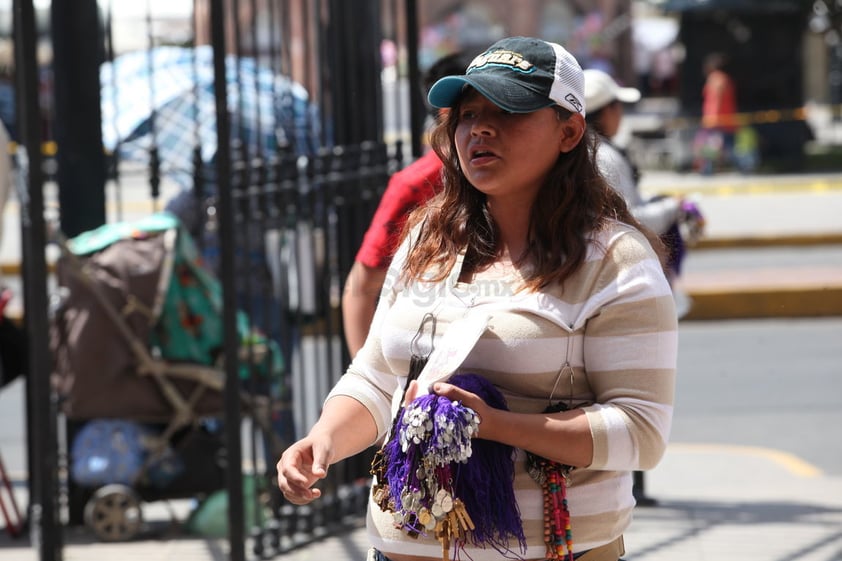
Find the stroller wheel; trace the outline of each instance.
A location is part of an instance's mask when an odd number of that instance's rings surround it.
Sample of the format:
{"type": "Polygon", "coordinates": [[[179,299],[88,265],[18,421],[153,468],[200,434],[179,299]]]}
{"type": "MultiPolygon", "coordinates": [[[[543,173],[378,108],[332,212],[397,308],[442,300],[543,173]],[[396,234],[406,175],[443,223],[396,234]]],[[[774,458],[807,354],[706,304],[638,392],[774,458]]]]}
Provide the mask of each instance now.
{"type": "Polygon", "coordinates": [[[110,484],[98,489],[86,504],[84,512],[84,522],[96,535],[100,540],[110,542],[131,540],[139,533],[142,523],[142,517],[140,501],[134,490],[127,486],[119,484],[110,484]]]}

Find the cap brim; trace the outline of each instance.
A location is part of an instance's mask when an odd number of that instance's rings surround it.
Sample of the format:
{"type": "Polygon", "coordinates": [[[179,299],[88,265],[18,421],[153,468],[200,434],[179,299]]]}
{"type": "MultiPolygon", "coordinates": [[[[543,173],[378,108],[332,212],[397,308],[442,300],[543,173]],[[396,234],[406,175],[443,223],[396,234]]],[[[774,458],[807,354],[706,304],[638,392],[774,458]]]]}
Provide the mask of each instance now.
{"type": "Polygon", "coordinates": [[[473,75],[448,76],[440,79],[433,85],[428,94],[428,102],[435,108],[446,108],[453,107],[461,95],[465,86],[471,86],[499,107],[513,113],[527,113],[555,105],[553,101],[542,95],[523,87],[523,83],[513,80],[508,80],[496,75],[479,74],[473,75]]]}
{"type": "Polygon", "coordinates": [[[641,93],[638,89],[629,87],[620,87],[615,90],[615,98],[620,101],[624,103],[634,103],[638,102],[641,98],[641,93]]]}

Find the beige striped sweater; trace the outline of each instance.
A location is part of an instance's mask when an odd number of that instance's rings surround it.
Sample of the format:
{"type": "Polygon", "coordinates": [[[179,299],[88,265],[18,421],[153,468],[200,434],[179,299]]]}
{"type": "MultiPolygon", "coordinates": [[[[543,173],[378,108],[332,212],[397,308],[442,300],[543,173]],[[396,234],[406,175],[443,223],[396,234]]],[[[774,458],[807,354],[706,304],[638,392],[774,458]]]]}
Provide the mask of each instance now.
{"type": "MultiPolygon", "coordinates": [[[[459,370],[484,375],[504,393],[511,411],[541,413],[551,395],[585,405],[594,441],[594,456],[591,466],[572,471],[568,493],[575,550],[583,551],[612,541],[629,526],[634,505],[631,471],[655,467],[663,454],[671,425],[677,346],[677,322],[671,292],[655,254],[642,234],[627,225],[616,223],[594,236],[585,265],[563,285],[536,292],[517,291],[518,275],[479,274],[470,285],[455,282],[461,266],[461,257],[446,282],[435,284],[414,283],[408,286],[394,282],[407,252],[407,243],[400,248],[392,264],[367,342],[329,396],[350,395],[368,408],[376,421],[381,439],[388,431],[394,411],[391,398],[403,387],[410,357],[410,344],[426,312],[436,316],[436,338],[445,333],[449,324],[476,310],[490,315],[489,325],[459,370]],[[574,368],[573,382],[567,373],[556,387],[560,370],[567,361],[574,368]]],[[[542,491],[524,470],[524,453],[518,453],[514,484],[529,549],[522,553],[514,543],[509,558],[544,559],[542,491]]],[[[412,539],[393,527],[392,517],[370,502],[367,526],[372,545],[383,551],[441,558],[440,544],[431,536],[412,539]]],[[[479,561],[501,559],[498,551],[470,548],[459,557],[479,561]]],[[[429,345],[430,339],[421,337],[421,344],[429,345]]]]}

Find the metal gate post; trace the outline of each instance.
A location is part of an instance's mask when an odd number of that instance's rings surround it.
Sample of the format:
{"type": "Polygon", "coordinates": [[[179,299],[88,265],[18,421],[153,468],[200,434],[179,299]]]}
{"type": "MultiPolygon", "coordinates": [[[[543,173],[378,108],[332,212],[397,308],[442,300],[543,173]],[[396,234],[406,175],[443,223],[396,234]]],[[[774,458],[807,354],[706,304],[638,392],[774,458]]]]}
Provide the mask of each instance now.
{"type": "Polygon", "coordinates": [[[420,158],[423,154],[422,140],[427,112],[426,105],[420,85],[421,81],[418,57],[419,53],[419,31],[418,26],[419,22],[417,0],[405,0],[407,39],[407,60],[409,93],[410,121],[410,137],[412,158],[420,158]]]}
{"type": "Polygon", "coordinates": [[[380,56],[380,10],[379,1],[369,0],[354,2],[343,0],[329,0],[329,25],[326,31],[328,62],[330,68],[334,126],[334,140],[337,145],[350,145],[368,140],[380,142],[383,136],[382,95],[380,84],[381,61],[380,56]]]}
{"type": "Polygon", "coordinates": [[[45,252],[46,232],[44,216],[43,179],[41,149],[41,117],[39,104],[35,14],[32,0],[14,0],[14,44],[17,79],[17,104],[19,132],[22,143],[18,156],[19,169],[28,189],[20,191],[21,234],[23,263],[25,320],[30,343],[27,397],[31,451],[30,480],[31,490],[29,516],[31,538],[38,550],[40,561],[61,561],[61,532],[56,505],[57,487],[57,456],[58,452],[55,417],[50,382],[50,355],[47,337],[48,327],[47,304],[47,273],[45,252]]]}
{"type": "Polygon", "coordinates": [[[231,561],[244,561],[244,496],[243,492],[240,393],[238,366],[239,339],[237,331],[235,275],[235,265],[233,201],[231,190],[231,131],[227,99],[225,24],[225,6],[223,0],[212,0],[210,14],[214,72],[214,91],[216,106],[217,140],[216,167],[218,196],[219,238],[223,298],[225,385],[224,393],[226,465],[226,487],[228,498],[228,535],[231,561]]]}
{"type": "Polygon", "coordinates": [[[101,28],[97,0],[53,0],[50,7],[52,24],[54,93],[56,113],[55,126],[55,139],[58,145],[57,160],[57,179],[61,212],[61,227],[64,234],[71,237],[106,223],[106,205],[105,192],[106,166],[103,148],[99,69],[104,56],[101,28]]]}

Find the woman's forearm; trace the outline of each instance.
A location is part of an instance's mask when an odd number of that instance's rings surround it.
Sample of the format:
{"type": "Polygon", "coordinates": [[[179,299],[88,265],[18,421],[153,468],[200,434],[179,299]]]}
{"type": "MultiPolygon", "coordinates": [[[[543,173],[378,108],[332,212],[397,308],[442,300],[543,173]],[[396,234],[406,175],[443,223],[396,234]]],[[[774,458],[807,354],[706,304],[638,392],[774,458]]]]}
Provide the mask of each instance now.
{"type": "Polygon", "coordinates": [[[326,401],[320,418],[310,431],[309,436],[315,440],[326,438],[333,442],[333,453],[330,463],[334,463],[363,451],[375,443],[377,436],[377,428],[374,419],[369,411],[356,399],[346,396],[338,395],[326,401]]]}
{"type": "Polygon", "coordinates": [[[593,441],[589,424],[585,412],[580,409],[556,413],[537,414],[517,413],[489,408],[482,416],[479,432],[479,437],[501,442],[536,454],[551,460],[576,467],[586,467],[593,461],[593,441]]]}

